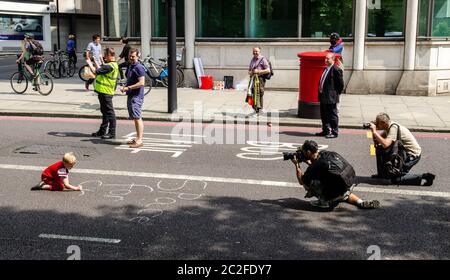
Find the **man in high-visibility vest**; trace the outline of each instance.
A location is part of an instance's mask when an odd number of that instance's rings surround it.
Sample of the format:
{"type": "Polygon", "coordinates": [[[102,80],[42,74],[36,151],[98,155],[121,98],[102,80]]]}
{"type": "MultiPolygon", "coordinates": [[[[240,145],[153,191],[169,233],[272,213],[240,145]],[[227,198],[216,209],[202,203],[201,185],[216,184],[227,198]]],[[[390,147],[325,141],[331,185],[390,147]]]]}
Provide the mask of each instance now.
{"type": "Polygon", "coordinates": [[[92,71],[96,74],[94,90],[98,95],[102,117],[102,122],[98,131],[93,133],[92,136],[96,137],[100,137],[103,139],[115,139],[116,135],[116,118],[112,100],[116,89],[117,79],[119,72],[118,65],[115,58],[115,52],[113,48],[106,48],[104,54],[105,64],[96,69],[91,63],[88,63],[92,71]]]}

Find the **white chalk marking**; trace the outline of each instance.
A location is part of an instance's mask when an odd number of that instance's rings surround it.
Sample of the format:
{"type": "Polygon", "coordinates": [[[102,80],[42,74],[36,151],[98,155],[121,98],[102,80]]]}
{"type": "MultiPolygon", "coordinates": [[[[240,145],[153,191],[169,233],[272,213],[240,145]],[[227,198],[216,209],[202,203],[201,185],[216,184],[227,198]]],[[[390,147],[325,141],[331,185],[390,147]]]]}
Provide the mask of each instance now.
{"type": "Polygon", "coordinates": [[[39,236],[40,238],[57,239],[69,240],[86,241],[92,242],[109,243],[117,244],[121,242],[121,240],[119,239],[112,239],[98,238],[92,237],[72,236],[59,235],[51,234],[40,234],[39,236]]]}
{"type": "MultiPolygon", "coordinates": [[[[200,176],[154,173],[119,171],[106,170],[86,169],[77,169],[70,172],[73,173],[115,176],[136,177],[183,180],[214,182],[230,184],[236,184],[257,185],[275,187],[300,188],[298,183],[275,181],[259,180],[232,178],[212,177],[200,176]]],[[[419,196],[425,196],[445,198],[450,198],[450,193],[446,192],[421,191],[377,188],[365,187],[357,187],[358,192],[380,193],[387,194],[419,196]]],[[[31,171],[37,171],[41,172],[46,167],[42,166],[36,166],[16,165],[0,164],[0,169],[24,170],[31,171]]]]}

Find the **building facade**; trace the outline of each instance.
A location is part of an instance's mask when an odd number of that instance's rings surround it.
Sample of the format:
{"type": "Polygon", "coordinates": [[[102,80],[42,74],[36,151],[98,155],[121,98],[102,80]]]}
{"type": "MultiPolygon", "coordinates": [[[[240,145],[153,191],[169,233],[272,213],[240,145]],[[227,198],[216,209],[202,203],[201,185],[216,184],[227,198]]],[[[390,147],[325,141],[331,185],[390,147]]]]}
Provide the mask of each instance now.
{"type": "MultiPolygon", "coordinates": [[[[345,48],[343,55],[345,67],[346,92],[362,94],[387,94],[431,96],[450,93],[450,0],[284,0],[177,0],[177,33],[179,49],[184,48],[184,64],[191,76],[188,85],[194,86],[193,67],[193,57],[201,57],[206,73],[220,79],[226,75],[234,75],[236,83],[246,78],[248,64],[252,55],[251,50],[253,46],[260,46],[264,55],[270,59],[275,70],[275,75],[268,84],[269,88],[297,89],[299,81],[299,62],[296,54],[307,51],[320,51],[329,48],[328,37],[331,32],[337,32],[344,38],[345,48]]],[[[150,54],[155,57],[165,57],[167,53],[166,42],[167,23],[166,0],[101,0],[102,36],[113,46],[120,36],[135,38],[144,55],[150,54]]]]}
{"type": "Polygon", "coordinates": [[[7,52],[17,52],[21,50],[21,42],[25,33],[29,32],[34,34],[36,39],[41,41],[44,49],[49,51],[51,48],[51,22],[49,1],[37,0],[31,1],[0,1],[0,51],[7,52]]]}
{"type": "Polygon", "coordinates": [[[100,0],[24,0],[22,1],[0,1],[0,51],[5,52],[16,52],[21,50],[20,44],[25,33],[33,33],[36,39],[42,42],[45,51],[50,51],[57,48],[58,40],[58,16],[59,22],[60,48],[64,50],[66,47],[68,35],[71,33],[77,35],[77,39],[78,51],[83,50],[92,39],[92,34],[96,33],[101,34],[100,0]]]}

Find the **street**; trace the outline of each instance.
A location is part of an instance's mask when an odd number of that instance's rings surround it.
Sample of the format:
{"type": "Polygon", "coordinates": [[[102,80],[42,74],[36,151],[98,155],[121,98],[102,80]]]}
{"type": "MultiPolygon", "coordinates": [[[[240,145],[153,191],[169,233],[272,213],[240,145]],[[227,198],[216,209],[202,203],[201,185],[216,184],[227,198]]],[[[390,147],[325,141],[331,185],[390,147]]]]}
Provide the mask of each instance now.
{"type": "Polygon", "coordinates": [[[89,135],[98,129],[99,119],[36,118],[0,116],[0,209],[0,259],[67,259],[75,256],[84,259],[140,259],[231,260],[368,259],[378,250],[380,259],[448,259],[450,255],[450,176],[448,172],[450,133],[414,133],[423,149],[422,160],[412,169],[412,173],[432,172],[438,176],[433,187],[394,186],[369,178],[376,172],[375,158],[369,154],[371,141],[364,130],[342,129],[338,139],[327,139],[314,136],[319,128],[234,125],[176,123],[164,122],[145,122],[144,147],[132,150],[124,143],[135,134],[133,122],[125,120],[118,121],[117,140],[100,140],[89,135]],[[307,139],[316,140],[321,148],[339,152],[354,166],[359,183],[353,192],[363,198],[380,200],[382,208],[364,211],[343,202],[331,212],[312,207],[297,181],[293,164],[282,159],[282,152],[292,152],[307,139]],[[70,174],[70,183],[83,186],[83,192],[29,191],[38,182],[43,168],[61,159],[63,153],[73,151],[79,160],[70,174]]]}

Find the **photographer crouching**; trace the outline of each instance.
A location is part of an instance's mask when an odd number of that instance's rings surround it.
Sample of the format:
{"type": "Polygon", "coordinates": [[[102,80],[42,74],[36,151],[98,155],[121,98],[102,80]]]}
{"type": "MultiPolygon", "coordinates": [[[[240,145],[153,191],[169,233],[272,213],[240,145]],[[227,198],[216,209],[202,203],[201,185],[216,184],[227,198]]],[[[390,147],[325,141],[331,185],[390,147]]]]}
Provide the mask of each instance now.
{"type": "Polygon", "coordinates": [[[323,151],[319,152],[318,145],[316,142],[307,139],[302,146],[298,149],[296,153],[283,153],[284,160],[291,160],[294,164],[296,169],[296,173],[299,183],[305,188],[306,192],[305,198],[315,197],[319,200],[311,202],[311,205],[322,208],[334,208],[341,202],[346,202],[362,209],[372,209],[381,207],[379,201],[375,200],[370,201],[363,200],[351,192],[351,187],[355,178],[355,172],[353,168],[342,156],[335,152],[329,151],[323,151]],[[302,171],[300,163],[305,162],[308,166],[305,172],[302,171]]]}
{"type": "Polygon", "coordinates": [[[379,113],[376,117],[375,121],[362,125],[366,129],[371,129],[375,146],[377,162],[377,174],[372,175],[372,178],[377,178],[390,179],[392,184],[404,185],[427,186],[432,186],[434,180],[436,176],[432,173],[414,174],[409,173],[412,167],[418,163],[421,158],[422,149],[409,129],[391,120],[388,114],[384,113],[379,113]],[[382,131],[379,134],[378,130],[382,131]]]}

